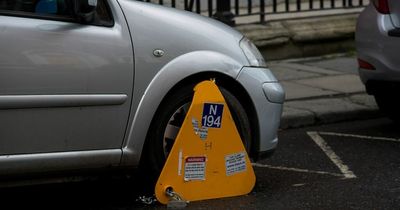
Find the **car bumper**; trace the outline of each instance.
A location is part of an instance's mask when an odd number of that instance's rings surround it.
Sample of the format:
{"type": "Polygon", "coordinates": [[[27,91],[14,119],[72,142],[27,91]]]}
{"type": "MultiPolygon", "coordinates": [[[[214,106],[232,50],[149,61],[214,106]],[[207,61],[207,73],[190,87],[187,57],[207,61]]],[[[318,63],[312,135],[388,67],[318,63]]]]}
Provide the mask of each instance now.
{"type": "Polygon", "coordinates": [[[273,150],[277,147],[278,142],[278,138],[277,134],[280,123],[285,95],[285,93],[282,87],[268,68],[262,68],[244,67],[236,78],[247,91],[252,101],[257,116],[258,126],[258,141],[255,142],[257,146],[255,158],[265,156],[261,154],[271,154],[273,150]]]}

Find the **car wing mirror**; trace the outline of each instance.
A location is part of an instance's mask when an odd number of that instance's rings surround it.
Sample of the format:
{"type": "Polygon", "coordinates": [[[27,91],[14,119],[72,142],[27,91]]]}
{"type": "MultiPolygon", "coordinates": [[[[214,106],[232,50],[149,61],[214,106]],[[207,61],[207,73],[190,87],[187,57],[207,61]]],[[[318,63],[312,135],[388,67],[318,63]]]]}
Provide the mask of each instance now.
{"type": "Polygon", "coordinates": [[[77,19],[80,23],[86,23],[84,24],[93,23],[95,19],[96,10],[97,6],[97,0],[74,0],[74,12],[77,19]]]}

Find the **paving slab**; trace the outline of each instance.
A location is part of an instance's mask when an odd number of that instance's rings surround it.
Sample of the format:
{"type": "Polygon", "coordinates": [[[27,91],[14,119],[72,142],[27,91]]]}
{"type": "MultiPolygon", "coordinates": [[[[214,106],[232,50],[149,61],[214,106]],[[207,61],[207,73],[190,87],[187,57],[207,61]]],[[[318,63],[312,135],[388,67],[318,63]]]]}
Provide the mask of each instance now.
{"type": "Polygon", "coordinates": [[[346,74],[344,75],[328,76],[324,77],[308,79],[301,79],[296,81],[296,83],[303,84],[309,86],[326,90],[329,90],[344,93],[356,93],[365,92],[365,88],[360,79],[358,75],[346,74]]]}
{"type": "Polygon", "coordinates": [[[322,68],[321,68],[317,66],[306,65],[298,63],[297,63],[284,62],[275,64],[281,67],[285,67],[289,68],[303,71],[312,73],[316,73],[320,75],[334,75],[343,74],[342,72],[338,71],[330,70],[322,68]]]}
{"type": "Polygon", "coordinates": [[[322,74],[316,73],[311,73],[306,71],[302,71],[294,69],[279,65],[280,64],[271,64],[273,65],[269,65],[269,69],[272,71],[276,78],[280,81],[294,80],[310,78],[322,76],[322,74]]]}
{"type": "Polygon", "coordinates": [[[277,76],[286,92],[286,98],[283,111],[280,128],[283,129],[338,122],[349,120],[374,118],[383,116],[376,104],[373,96],[368,95],[365,91],[365,88],[357,74],[347,72],[356,71],[357,66],[350,63],[355,61],[355,56],[351,54],[345,54],[341,55],[331,55],[319,57],[313,57],[302,59],[293,59],[269,62],[269,65],[274,74],[277,76]],[[343,65],[348,65],[346,69],[342,68],[343,65]]]}
{"type": "Polygon", "coordinates": [[[339,92],[327,90],[325,90],[301,84],[298,84],[294,82],[284,81],[282,81],[281,84],[286,92],[286,100],[304,99],[306,98],[321,97],[325,96],[325,97],[334,95],[339,94],[339,92]]]}
{"type": "Polygon", "coordinates": [[[314,125],[316,120],[314,113],[311,112],[306,110],[298,109],[285,106],[283,110],[283,112],[280,127],[282,129],[297,127],[301,127],[309,125],[314,125]]]}
{"type": "MultiPolygon", "coordinates": [[[[298,101],[291,101],[285,103],[285,107],[301,110],[308,111],[312,113],[315,118],[315,124],[319,124],[328,123],[338,122],[348,120],[361,119],[380,116],[379,112],[377,108],[370,107],[354,103],[345,98],[325,98],[321,99],[317,99],[298,101]]],[[[290,127],[298,126],[299,123],[291,125],[284,125],[290,127]]]]}
{"type": "Polygon", "coordinates": [[[342,57],[340,58],[319,60],[319,61],[308,62],[304,63],[311,66],[316,66],[325,69],[327,69],[341,72],[353,74],[358,74],[358,66],[357,61],[355,57],[342,57]]]}
{"type": "Polygon", "coordinates": [[[377,109],[378,107],[377,105],[374,97],[370,95],[364,94],[357,94],[349,97],[348,98],[351,102],[362,105],[373,108],[377,109]]]}

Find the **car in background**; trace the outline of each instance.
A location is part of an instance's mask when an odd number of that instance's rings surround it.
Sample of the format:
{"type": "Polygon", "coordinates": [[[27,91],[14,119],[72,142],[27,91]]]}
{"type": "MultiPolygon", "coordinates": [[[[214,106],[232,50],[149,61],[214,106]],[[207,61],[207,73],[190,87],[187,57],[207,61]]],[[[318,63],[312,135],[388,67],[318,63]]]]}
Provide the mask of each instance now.
{"type": "Polygon", "coordinates": [[[395,95],[400,89],[400,61],[399,57],[400,49],[400,1],[392,0],[372,0],[370,5],[363,10],[358,18],[356,33],[356,44],[359,67],[359,74],[366,87],[367,92],[375,97],[377,103],[380,109],[392,119],[396,121],[400,121],[400,102],[395,95]]]}
{"type": "Polygon", "coordinates": [[[159,173],[178,133],[191,101],[194,87],[199,82],[213,78],[224,95],[244,144],[250,156],[255,159],[274,150],[278,142],[277,134],[284,98],[284,91],[269,69],[265,67],[265,61],[253,43],[232,28],[217,21],[192,13],[143,2],[126,0],[34,0],[12,1],[0,0],[0,45],[2,49],[0,56],[0,176],[9,176],[88,170],[123,168],[133,168],[143,165],[151,173],[159,173]]]}

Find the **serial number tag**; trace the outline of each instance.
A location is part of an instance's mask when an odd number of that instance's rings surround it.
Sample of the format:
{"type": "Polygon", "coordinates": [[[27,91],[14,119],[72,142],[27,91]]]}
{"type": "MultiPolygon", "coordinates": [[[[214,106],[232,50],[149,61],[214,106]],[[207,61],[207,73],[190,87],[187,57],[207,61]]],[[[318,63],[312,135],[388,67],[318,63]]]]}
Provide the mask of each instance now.
{"type": "Polygon", "coordinates": [[[223,104],[216,104],[208,103],[204,103],[203,109],[202,120],[202,125],[203,127],[214,128],[220,128],[222,123],[222,117],[224,106],[223,104]]]}

